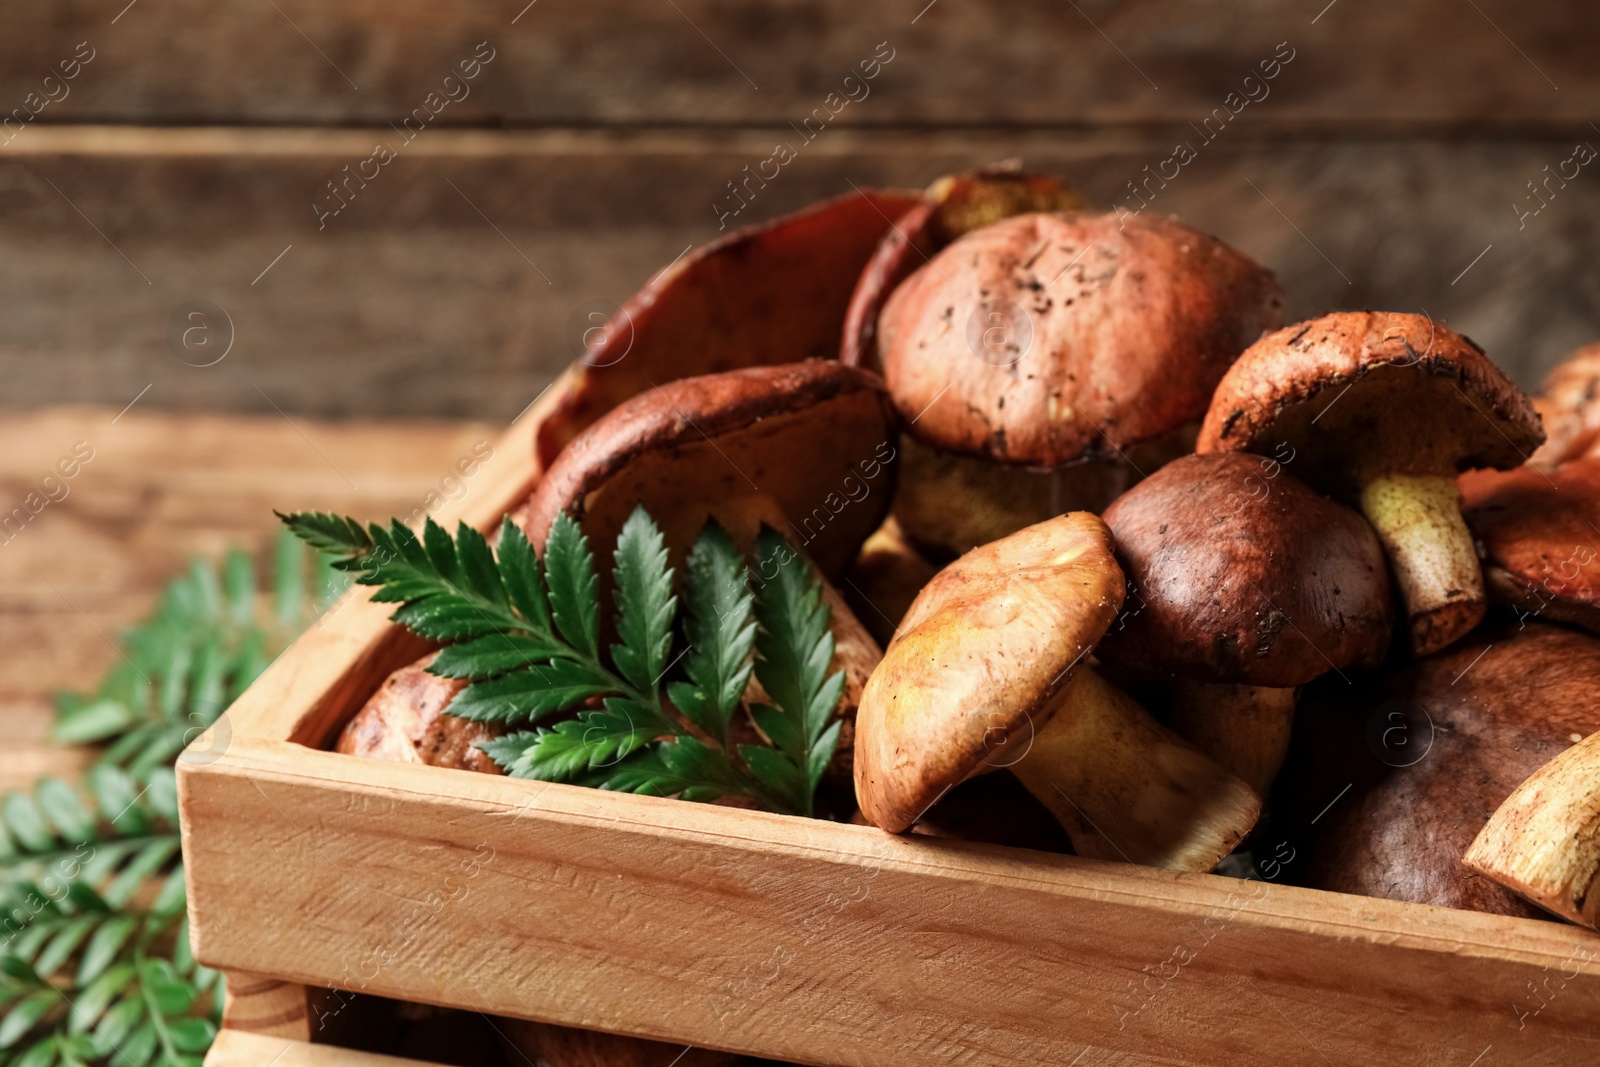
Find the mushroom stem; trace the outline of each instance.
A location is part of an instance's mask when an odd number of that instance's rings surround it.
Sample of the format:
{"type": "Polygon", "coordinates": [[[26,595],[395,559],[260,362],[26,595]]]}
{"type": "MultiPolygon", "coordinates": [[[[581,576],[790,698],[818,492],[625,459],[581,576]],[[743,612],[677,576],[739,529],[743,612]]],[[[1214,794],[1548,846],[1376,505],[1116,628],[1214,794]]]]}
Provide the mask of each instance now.
{"type": "Polygon", "coordinates": [[[1365,484],[1360,495],[1360,508],[1373,525],[1387,553],[1409,615],[1412,648],[1419,656],[1446,647],[1482,621],[1487,605],[1481,569],[1472,537],[1461,514],[1459,493],[1453,476],[1392,474],[1378,477],[1365,484]]]}
{"type": "Polygon", "coordinates": [[[1243,782],[1158,723],[1137,702],[1088,668],[1082,668],[1055,699],[1056,711],[1037,732],[1026,757],[1011,768],[1027,789],[1049,809],[1067,831],[1078,855],[1190,871],[1208,871],[1227,855],[1253,826],[1261,809],[1259,797],[1243,782]]]}
{"type": "Polygon", "coordinates": [[[1599,732],[1570,747],[1533,774],[1503,802],[1477,836],[1464,857],[1465,865],[1559,916],[1588,927],[1600,929],[1600,736],[1599,732]]]}
{"type": "Polygon", "coordinates": [[[1288,751],[1297,693],[1296,689],[1180,680],[1176,686],[1169,723],[1174,732],[1251,786],[1258,795],[1264,795],[1276,777],[1288,751]]]}

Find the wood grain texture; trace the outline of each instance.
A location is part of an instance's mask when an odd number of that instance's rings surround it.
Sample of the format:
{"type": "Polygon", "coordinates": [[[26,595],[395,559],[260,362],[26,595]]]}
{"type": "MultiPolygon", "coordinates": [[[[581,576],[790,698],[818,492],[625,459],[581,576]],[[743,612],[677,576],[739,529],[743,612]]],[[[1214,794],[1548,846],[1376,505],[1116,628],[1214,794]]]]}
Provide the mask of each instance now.
{"type": "MultiPolygon", "coordinates": [[[[11,295],[0,325],[0,355],[9,370],[3,405],[95,401],[122,406],[149,383],[148,407],[351,415],[398,414],[510,419],[578,353],[587,310],[614,306],[688,247],[714,239],[725,184],[772,154],[775,135],[757,132],[425,132],[319,231],[311,204],[327,182],[371,155],[376,134],[355,130],[163,130],[94,128],[38,129],[0,153],[0,289],[11,295]],[[174,354],[167,328],[176,308],[201,297],[221,306],[234,323],[235,347],[214,367],[188,366],[174,354]]],[[[1568,350],[1600,334],[1600,177],[1584,169],[1521,227],[1513,203],[1535,204],[1525,184],[1572,157],[1571,140],[1532,137],[1420,140],[1273,137],[1248,111],[1155,194],[1150,210],[1170,210],[1275,269],[1288,294],[1291,319],[1338,308],[1423,309],[1472,337],[1529,387],[1568,350]]],[[[870,133],[824,130],[733,221],[761,219],[861,185],[920,186],[939,174],[1011,156],[1071,180],[1097,205],[1139,205],[1126,186],[1170,157],[1176,140],[1200,141],[1186,125],[1169,133],[870,133]]]]}
{"type": "Polygon", "coordinates": [[[818,107],[884,41],[896,55],[840,120],[854,124],[1046,124],[1072,126],[1199,120],[1284,40],[1301,52],[1271,121],[1281,126],[1496,125],[1531,122],[1584,125],[1600,79],[1586,49],[1600,18],[1587,4],[1433,0],[1394,5],[1263,0],[1161,0],[1138,4],[1093,0],[1064,4],[1041,0],[995,5],[899,0],[844,3],[804,0],[751,6],[704,0],[642,6],[619,0],[574,4],[502,0],[464,6],[369,0],[305,0],[141,3],[129,10],[97,0],[62,0],[11,11],[0,52],[0,102],[16,108],[85,40],[96,52],[63,99],[42,109],[38,122],[388,123],[410,113],[484,40],[496,51],[465,98],[442,109],[436,122],[456,124],[786,124],[818,107]]]}
{"type": "Polygon", "coordinates": [[[265,1037],[309,1041],[314,1036],[307,988],[303,985],[283,982],[242,971],[229,971],[227,977],[223,1024],[226,1029],[260,1035],[265,1037]]]}
{"type": "MultiPolygon", "coordinates": [[[[9,514],[78,441],[88,441],[95,455],[67,485],[68,496],[47,506],[14,536],[0,535],[0,788],[26,787],[43,774],[71,775],[84,768],[92,752],[49,744],[50,694],[61,687],[90,687],[117,657],[108,639],[149,611],[166,582],[197,553],[215,559],[230,545],[252,551],[263,564],[277,526],[271,508],[337,509],[371,517],[410,513],[476,442],[493,442],[498,429],[484,423],[322,423],[298,418],[161,414],[143,410],[143,402],[119,418],[116,408],[74,408],[8,413],[0,421],[0,512],[9,514]]],[[[486,473],[513,457],[498,453],[464,484],[467,500],[484,487],[486,473]]]]}
{"type": "Polygon", "coordinates": [[[1492,1043],[1525,1064],[1589,1062],[1600,1050],[1591,1022],[1600,1005],[1600,965],[1580,962],[1600,940],[1571,927],[925,838],[895,838],[871,829],[417,766],[364,761],[237,736],[221,761],[180,770],[191,905],[198,956],[213,966],[251,965],[281,977],[458,1007],[816,1063],[905,1065],[964,1059],[993,1064],[1067,1063],[1087,1045],[1171,1063],[1259,1065],[1289,1062],[1464,1064],[1492,1043]],[[1521,1030],[1514,1006],[1542,967],[1576,973],[1546,1010],[1521,1030]]]}

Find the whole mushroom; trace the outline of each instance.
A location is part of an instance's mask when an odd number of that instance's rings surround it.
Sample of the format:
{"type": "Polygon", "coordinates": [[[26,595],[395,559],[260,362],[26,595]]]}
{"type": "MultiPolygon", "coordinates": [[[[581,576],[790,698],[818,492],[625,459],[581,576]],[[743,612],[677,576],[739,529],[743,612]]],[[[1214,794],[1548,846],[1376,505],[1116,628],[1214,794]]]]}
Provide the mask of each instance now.
{"type": "Polygon", "coordinates": [[[1188,870],[1209,870],[1240,841],[1259,815],[1259,799],[1246,785],[1161,726],[1139,705],[1083,664],[1122,606],[1124,579],[1112,553],[1109,531],[1099,519],[1082,512],[1060,516],[974,550],[942,570],[918,595],[862,694],[857,719],[855,771],[857,799],[867,820],[894,833],[909,828],[950,789],[987,767],[1007,766],[1064,827],[1079,855],[1188,870]]]}
{"type": "Polygon", "coordinates": [[[1275,795],[1282,824],[1302,834],[1289,875],[1312,887],[1438,906],[1533,917],[1541,913],[1514,894],[1463,865],[1462,858],[1491,815],[1539,767],[1600,727],[1600,641],[1563,627],[1534,622],[1521,629],[1512,623],[1483,629],[1476,640],[1411,663],[1399,671],[1350,685],[1320,684],[1303,700],[1291,755],[1275,795]]]}
{"type": "Polygon", "coordinates": [[[1035,213],[1016,216],[961,236],[894,290],[879,319],[879,348],[886,380],[907,428],[906,461],[895,513],[913,540],[953,554],[1076,507],[1099,510],[1130,483],[1144,462],[1129,452],[1140,445],[1168,458],[1188,450],[1193,425],[1204,413],[1214,387],[1234,358],[1264,331],[1280,323],[1282,294],[1269,271],[1208,235],[1165,217],[1035,213]]]}
{"type": "Polygon", "coordinates": [[[1377,537],[1360,515],[1306,488],[1274,462],[1238,452],[1188,456],[1168,464],[1118,499],[1103,515],[1115,538],[1117,557],[1135,593],[1118,626],[1100,643],[1098,655],[1111,666],[1172,674],[1178,679],[1171,724],[1177,732],[1263,794],[1276,775],[1288,749],[1297,689],[1329,671],[1379,665],[1388,650],[1392,617],[1387,570],[1377,537]]]}
{"type": "Polygon", "coordinates": [[[1280,330],[1252,345],[1229,370],[1217,388],[1198,441],[1199,452],[1232,451],[1290,455],[1293,474],[1314,487],[1356,503],[1375,528],[1386,551],[1408,614],[1411,644],[1418,655],[1442,649],[1474,627],[1484,616],[1486,601],[1478,558],[1460,510],[1455,478],[1463,470],[1480,467],[1510,468],[1521,464],[1543,439],[1538,417],[1527,397],[1471,341],[1419,315],[1342,311],[1280,330]]]}

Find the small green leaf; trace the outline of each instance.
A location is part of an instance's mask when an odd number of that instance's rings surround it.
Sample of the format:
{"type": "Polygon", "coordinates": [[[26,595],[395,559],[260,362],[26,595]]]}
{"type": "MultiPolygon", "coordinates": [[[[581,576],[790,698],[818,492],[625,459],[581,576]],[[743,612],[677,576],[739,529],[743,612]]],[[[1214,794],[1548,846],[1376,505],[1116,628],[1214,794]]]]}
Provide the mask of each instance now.
{"type": "Polygon", "coordinates": [[[32,994],[24,998],[13,1007],[0,1022],[0,1049],[12,1048],[39,1023],[53,1006],[61,1002],[61,997],[53,990],[47,989],[32,994]]]}
{"type": "Polygon", "coordinates": [[[96,921],[95,917],[82,917],[70,921],[61,927],[34,959],[34,966],[39,973],[49,975],[57,973],[95,927],[96,921]]]}
{"type": "Polygon", "coordinates": [[[10,793],[0,805],[0,819],[4,820],[9,834],[28,851],[43,852],[53,848],[56,842],[48,829],[41,812],[33,798],[23,793],[10,793]]]}
{"type": "Polygon", "coordinates": [[[529,634],[500,632],[443,648],[428,669],[430,673],[447,678],[486,679],[520,668],[548,661],[565,653],[566,646],[554,640],[529,634]]]}
{"type": "Polygon", "coordinates": [[[521,615],[539,631],[548,633],[552,626],[546,593],[539,566],[530,544],[521,528],[508,516],[502,522],[498,544],[498,563],[503,583],[512,604],[521,615]]]}
{"type": "Polygon", "coordinates": [[[565,512],[554,520],[545,548],[544,575],[556,630],[581,654],[591,660],[598,660],[598,581],[594,567],[594,560],[578,524],[565,512]]]}
{"type": "Polygon", "coordinates": [[[671,684],[668,691],[675,706],[726,749],[730,721],[747,687],[752,668],[749,661],[755,633],[745,562],[727,532],[713,521],[707,524],[690,552],[687,560],[688,582],[685,634],[689,645],[684,668],[691,681],[671,684]]]}
{"type": "Polygon", "coordinates": [[[86,1032],[99,1021],[114,998],[135,979],[135,966],[131,963],[123,963],[106,971],[80,989],[72,1004],[67,1017],[67,1031],[77,1034],[86,1032]]]}
{"type": "Polygon", "coordinates": [[[163,1015],[170,1016],[180,1015],[188,1011],[197,995],[197,991],[177,975],[169,961],[157,958],[147,958],[139,962],[139,977],[146,995],[163,1015]]]}
{"type": "Polygon", "coordinates": [[[12,1067],[53,1067],[57,1063],[59,1052],[59,1042],[53,1034],[40,1040],[31,1046],[13,1062],[12,1067]]]}
{"type": "Polygon", "coordinates": [[[168,1024],[168,1037],[179,1051],[193,1053],[202,1052],[209,1048],[215,1037],[216,1029],[210,1020],[197,1018],[185,1018],[174,1020],[168,1024]]]}
{"type": "Polygon", "coordinates": [[[346,558],[364,556],[373,546],[372,540],[360,524],[351,519],[331,514],[308,512],[285,514],[275,512],[292,533],[316,549],[346,558]]]}
{"type": "MultiPolygon", "coordinates": [[[[136,1025],[146,1017],[146,1007],[141,998],[131,997],[115,1004],[99,1018],[98,1024],[84,1023],[74,1027],[69,1016],[69,1031],[81,1032],[94,1024],[93,1036],[102,1055],[107,1055],[119,1048],[127,1039],[136,1025]]],[[[134,970],[131,964],[126,966],[126,974],[131,980],[134,970]]]]}
{"type": "Polygon", "coordinates": [[[444,592],[408,603],[393,613],[391,620],[430,640],[451,641],[480,637],[500,632],[504,622],[486,612],[483,605],[455,592],[444,592]]]}
{"type": "Polygon", "coordinates": [[[476,530],[463,522],[458,525],[455,544],[459,565],[459,572],[467,585],[474,593],[495,605],[504,606],[508,603],[506,592],[493,556],[484,537],[476,530]]]}
{"type": "Polygon", "coordinates": [[[68,841],[77,842],[92,840],[94,836],[94,821],[72,786],[60,779],[46,778],[40,781],[34,791],[39,806],[61,837],[68,841]]]}
{"type": "Polygon", "coordinates": [[[240,627],[248,625],[254,620],[256,591],[254,569],[248,555],[235,547],[225,554],[222,569],[222,581],[224,597],[231,623],[240,627]]]}
{"type": "Polygon", "coordinates": [[[120,1045],[111,1061],[111,1067],[144,1067],[151,1062],[157,1051],[158,1037],[153,1022],[147,1021],[135,1029],[129,1037],[120,1045]]]}
{"type": "Polygon", "coordinates": [[[88,702],[59,714],[54,723],[51,733],[52,740],[65,744],[87,744],[102,741],[119,733],[138,720],[134,711],[120,701],[108,697],[88,702]]]}
{"type": "Polygon", "coordinates": [[[122,916],[103,923],[90,939],[81,957],[77,977],[77,984],[83,986],[94,982],[115,960],[119,951],[137,927],[139,919],[133,916],[122,916]]]}
{"type": "Polygon", "coordinates": [[[615,577],[619,644],[612,646],[612,657],[619,671],[639,692],[654,694],[666,665],[671,642],[671,625],[677,602],[671,592],[673,571],[668,567],[664,536],[642,507],[636,507],[622,528],[615,550],[615,577]]]}
{"type": "Polygon", "coordinates": [[[439,578],[450,585],[460,587],[463,582],[458,564],[455,546],[448,533],[429,516],[424,523],[423,543],[428,559],[439,578]]]}
{"type": "Polygon", "coordinates": [[[473,683],[457,694],[449,706],[449,714],[474,721],[502,722],[514,726],[530,723],[551,713],[569,709],[589,699],[615,690],[615,683],[605,673],[587,665],[569,660],[558,660],[543,666],[533,666],[489,681],[473,683]]]}
{"type": "Polygon", "coordinates": [[[275,543],[273,575],[275,613],[279,626],[290,627],[300,621],[305,597],[304,569],[305,563],[305,550],[291,528],[281,531],[275,543]]]}

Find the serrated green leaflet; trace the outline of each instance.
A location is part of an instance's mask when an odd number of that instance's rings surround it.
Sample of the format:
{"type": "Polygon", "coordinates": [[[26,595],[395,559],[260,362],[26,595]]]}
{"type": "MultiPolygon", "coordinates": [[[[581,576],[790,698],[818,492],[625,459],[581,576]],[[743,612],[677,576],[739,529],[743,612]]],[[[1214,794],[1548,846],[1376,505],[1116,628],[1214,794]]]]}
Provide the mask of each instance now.
{"type": "Polygon", "coordinates": [[[479,746],[510,775],[699,800],[743,795],[774,811],[812,815],[816,788],[837,746],[843,671],[830,672],[835,649],[820,580],[797,550],[775,532],[763,529],[756,549],[767,581],[752,595],[750,569],[726,530],[709,523],[687,555],[682,604],[673,591],[675,575],[663,534],[643,508],[634,509],[613,547],[611,631],[617,639],[602,654],[600,585],[593,551],[577,522],[564,513],[553,522],[541,561],[510,519],[502,524],[495,553],[477,533],[462,527],[453,539],[429,522],[420,540],[403,529],[314,514],[284,516],[289,528],[319,546],[338,545],[339,565],[379,588],[374,599],[400,605],[391,618],[425,637],[448,642],[428,670],[468,682],[447,708],[453,716],[505,726],[509,733],[479,746]],[[768,744],[732,744],[733,726],[754,671],[773,703],[750,708],[752,722],[768,744]],[[675,624],[683,645],[673,656],[675,624]]]}

